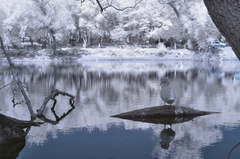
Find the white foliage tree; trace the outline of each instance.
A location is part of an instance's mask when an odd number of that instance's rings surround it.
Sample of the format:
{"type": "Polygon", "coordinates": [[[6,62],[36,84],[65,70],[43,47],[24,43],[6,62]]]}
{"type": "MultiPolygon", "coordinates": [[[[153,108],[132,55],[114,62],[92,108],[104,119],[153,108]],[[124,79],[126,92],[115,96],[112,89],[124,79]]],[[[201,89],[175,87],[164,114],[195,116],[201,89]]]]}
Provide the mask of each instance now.
{"type": "Polygon", "coordinates": [[[72,15],[68,7],[69,1],[59,0],[24,0],[20,3],[16,0],[7,1],[3,0],[2,7],[7,18],[4,20],[3,25],[5,32],[10,32],[11,35],[14,30],[19,36],[17,37],[23,37],[27,34],[33,37],[38,36],[42,36],[46,34],[45,36],[50,35],[50,39],[54,46],[57,40],[63,40],[69,32],[75,29],[74,23],[73,19],[71,15],[72,15]]]}
{"type": "Polygon", "coordinates": [[[0,4],[1,12],[3,12],[0,17],[2,22],[0,27],[2,27],[6,36],[10,37],[8,41],[20,41],[21,38],[25,36],[29,36],[34,39],[45,37],[55,45],[57,41],[66,41],[71,32],[78,32],[78,39],[82,38],[86,46],[90,44],[94,40],[100,39],[100,42],[106,37],[115,41],[127,40],[130,43],[136,43],[145,42],[151,39],[159,40],[159,38],[168,39],[172,37],[180,41],[184,37],[188,37],[190,40],[195,42],[199,46],[203,46],[208,44],[212,40],[219,37],[220,34],[208,15],[207,11],[202,0],[130,0],[115,0],[111,1],[103,0],[101,3],[105,10],[102,14],[99,7],[96,2],[91,0],[87,1],[65,0],[22,0],[20,4],[18,0],[2,0],[0,4]]]}
{"type": "Polygon", "coordinates": [[[192,44],[191,48],[196,49],[196,47],[202,47],[208,45],[209,42],[213,39],[219,38],[220,34],[218,30],[212,21],[202,0],[157,0],[162,4],[168,4],[172,9],[171,11],[175,13],[175,17],[176,17],[178,21],[177,20],[178,23],[182,28],[189,40],[189,45],[192,44]]]}
{"type": "Polygon", "coordinates": [[[29,14],[29,1],[25,0],[21,1],[21,3],[18,2],[20,1],[14,0],[11,1],[3,0],[2,1],[0,5],[1,5],[2,12],[4,12],[5,18],[3,21],[2,26],[4,33],[4,39],[7,45],[11,45],[9,44],[17,41],[20,40],[19,34],[21,31],[21,36],[26,30],[26,25],[28,22],[28,18],[24,18],[27,16],[32,14],[29,14]]]}
{"type": "Polygon", "coordinates": [[[140,38],[143,37],[148,38],[159,39],[165,31],[167,31],[172,24],[170,17],[171,15],[167,13],[169,13],[168,8],[162,5],[161,5],[156,1],[143,1],[142,3],[138,5],[135,9],[131,10],[127,10],[123,15],[125,21],[124,22],[124,29],[127,31],[129,36],[136,37],[136,36],[140,38]]]}

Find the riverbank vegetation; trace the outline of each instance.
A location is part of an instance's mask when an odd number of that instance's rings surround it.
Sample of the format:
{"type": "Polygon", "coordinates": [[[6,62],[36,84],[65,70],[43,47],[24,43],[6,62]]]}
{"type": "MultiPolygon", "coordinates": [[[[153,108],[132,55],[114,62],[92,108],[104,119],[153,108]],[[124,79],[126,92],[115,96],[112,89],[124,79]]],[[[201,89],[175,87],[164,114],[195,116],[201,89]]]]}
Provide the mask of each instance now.
{"type": "Polygon", "coordinates": [[[36,49],[49,48],[53,49],[53,53],[57,54],[57,47],[74,46],[76,45],[83,48],[98,48],[113,47],[124,48],[128,46],[132,46],[142,48],[157,48],[158,44],[162,43],[167,47],[196,50],[207,47],[213,40],[224,40],[218,30],[213,23],[202,0],[183,1],[185,0],[174,1],[170,3],[164,3],[164,1],[149,0],[121,1],[101,1],[104,11],[102,13],[96,1],[57,0],[24,0],[20,3],[16,0],[9,1],[3,0],[0,5],[1,11],[0,21],[1,21],[0,29],[3,36],[4,42],[9,48],[14,48],[19,49],[23,48],[27,49],[32,48],[36,49]]]}

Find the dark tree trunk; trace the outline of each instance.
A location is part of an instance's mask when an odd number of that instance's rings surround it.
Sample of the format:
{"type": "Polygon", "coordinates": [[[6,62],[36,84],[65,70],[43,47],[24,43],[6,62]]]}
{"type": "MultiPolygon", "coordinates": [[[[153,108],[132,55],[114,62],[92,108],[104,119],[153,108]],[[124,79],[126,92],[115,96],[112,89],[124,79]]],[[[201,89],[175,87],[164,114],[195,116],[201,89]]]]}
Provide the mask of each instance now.
{"type": "Polygon", "coordinates": [[[240,1],[238,0],[204,0],[204,2],[213,21],[219,30],[229,43],[239,60],[240,60],[240,1]]]}
{"type": "Polygon", "coordinates": [[[53,39],[52,50],[53,48],[53,55],[56,55],[56,42],[55,31],[53,29],[49,29],[49,32],[53,39]]]}

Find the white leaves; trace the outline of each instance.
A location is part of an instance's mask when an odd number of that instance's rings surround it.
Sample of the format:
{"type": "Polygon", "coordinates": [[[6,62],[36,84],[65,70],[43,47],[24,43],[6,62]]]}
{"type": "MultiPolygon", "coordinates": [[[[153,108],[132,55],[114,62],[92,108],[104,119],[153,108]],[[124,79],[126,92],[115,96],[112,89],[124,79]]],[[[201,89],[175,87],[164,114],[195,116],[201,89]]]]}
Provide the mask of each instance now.
{"type": "Polygon", "coordinates": [[[111,38],[114,40],[118,40],[126,37],[127,36],[127,32],[124,30],[122,26],[116,28],[112,31],[111,32],[111,38]]]}
{"type": "Polygon", "coordinates": [[[63,35],[75,29],[74,21],[73,19],[71,10],[69,10],[69,6],[75,1],[68,0],[67,2],[63,0],[22,0],[21,3],[17,0],[13,0],[9,1],[3,0],[5,2],[3,5],[7,6],[3,12],[7,15],[5,20],[3,22],[3,29],[6,31],[11,31],[14,29],[20,37],[24,37],[26,33],[33,35],[41,34],[40,31],[46,31],[53,30],[58,38],[59,39],[63,37],[63,35]]]}
{"type": "Polygon", "coordinates": [[[25,37],[25,32],[27,28],[27,26],[22,26],[20,30],[19,35],[21,38],[24,37],[25,37]]]}
{"type": "Polygon", "coordinates": [[[159,38],[164,30],[168,30],[169,28],[172,24],[171,20],[167,17],[169,17],[169,11],[164,7],[166,6],[161,5],[156,1],[147,1],[142,3],[137,7],[134,10],[123,12],[123,16],[125,21],[123,26],[125,30],[127,30],[130,35],[134,36],[138,34],[143,35],[147,36],[145,37],[159,38]]]}
{"type": "MultiPolygon", "coordinates": [[[[197,0],[190,0],[192,1],[181,0],[172,2],[180,14],[181,25],[177,22],[175,11],[168,5],[159,4],[157,0],[144,0],[134,8],[129,9],[119,12],[110,7],[101,13],[98,5],[94,4],[90,1],[84,1],[84,4],[74,0],[23,0],[20,2],[17,0],[1,0],[0,7],[1,10],[4,14],[4,18],[0,19],[3,22],[1,27],[3,27],[5,31],[15,31],[17,35],[21,37],[25,35],[25,33],[31,34],[39,34],[40,37],[43,32],[53,30],[59,40],[69,33],[77,29],[84,33],[94,37],[107,35],[109,37],[115,40],[127,37],[137,36],[143,38],[154,38],[156,39],[163,38],[167,39],[171,37],[181,39],[178,37],[183,37],[183,31],[187,32],[192,38],[203,43],[216,36],[218,32],[211,20],[204,5],[203,1],[197,0]],[[179,27],[183,25],[183,29],[179,27]]],[[[114,0],[112,5],[118,8],[123,8],[129,6],[134,6],[135,0],[114,0]]],[[[102,1],[103,6],[107,5],[107,1],[102,1]]]]}
{"type": "Polygon", "coordinates": [[[199,46],[204,45],[208,45],[206,44],[210,41],[207,39],[217,38],[217,34],[219,34],[218,30],[217,29],[213,23],[211,19],[203,2],[204,1],[195,0],[191,0],[193,1],[188,1],[187,3],[181,2],[183,7],[181,8],[180,13],[180,20],[183,26],[183,29],[188,32],[187,33],[189,37],[197,42],[199,46]]]}

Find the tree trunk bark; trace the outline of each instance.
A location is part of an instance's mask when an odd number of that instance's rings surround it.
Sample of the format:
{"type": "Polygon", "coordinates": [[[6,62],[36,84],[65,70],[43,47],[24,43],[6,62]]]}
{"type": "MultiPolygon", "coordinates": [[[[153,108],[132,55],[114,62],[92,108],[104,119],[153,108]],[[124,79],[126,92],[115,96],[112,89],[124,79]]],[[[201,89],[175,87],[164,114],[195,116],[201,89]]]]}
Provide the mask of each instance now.
{"type": "Polygon", "coordinates": [[[219,0],[204,0],[204,2],[213,21],[219,30],[229,43],[229,44],[240,61],[240,30],[239,32],[240,26],[240,1],[238,0],[225,0],[227,1],[219,0]]]}

